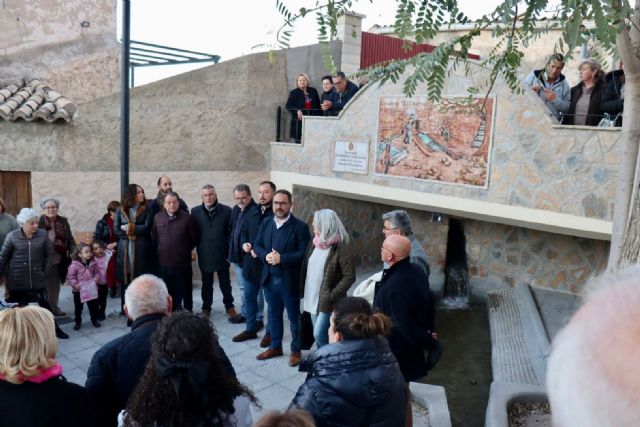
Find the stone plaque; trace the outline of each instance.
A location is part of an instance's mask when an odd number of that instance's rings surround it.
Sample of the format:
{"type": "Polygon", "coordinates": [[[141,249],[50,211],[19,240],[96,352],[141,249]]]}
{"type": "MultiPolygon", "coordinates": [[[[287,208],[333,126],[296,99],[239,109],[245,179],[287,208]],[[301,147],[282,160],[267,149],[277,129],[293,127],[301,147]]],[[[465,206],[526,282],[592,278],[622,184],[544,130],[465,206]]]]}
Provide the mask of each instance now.
{"type": "Polygon", "coordinates": [[[334,152],[333,171],[342,172],[346,172],[358,174],[367,174],[369,157],[369,146],[368,142],[335,141],[334,148],[334,152]]]}

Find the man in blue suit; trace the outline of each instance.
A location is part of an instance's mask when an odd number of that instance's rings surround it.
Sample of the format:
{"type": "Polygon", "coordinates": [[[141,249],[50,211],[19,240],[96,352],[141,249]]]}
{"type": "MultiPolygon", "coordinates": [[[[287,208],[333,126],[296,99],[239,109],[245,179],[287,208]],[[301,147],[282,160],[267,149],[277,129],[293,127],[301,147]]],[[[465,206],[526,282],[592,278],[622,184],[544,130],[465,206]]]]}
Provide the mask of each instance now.
{"type": "Polygon", "coordinates": [[[298,290],[300,277],[300,270],[307,246],[311,238],[308,225],[302,221],[294,217],[290,210],[292,205],[292,196],[290,192],[281,189],[276,192],[273,199],[273,207],[274,215],[273,220],[266,220],[261,223],[253,248],[258,258],[264,261],[267,265],[262,270],[260,284],[264,286],[265,294],[268,304],[268,319],[271,335],[271,342],[269,348],[257,356],[257,360],[264,360],[283,355],[282,345],[283,329],[283,311],[286,307],[292,338],[289,365],[296,366],[300,363],[301,353],[297,337],[300,299],[298,290]]]}

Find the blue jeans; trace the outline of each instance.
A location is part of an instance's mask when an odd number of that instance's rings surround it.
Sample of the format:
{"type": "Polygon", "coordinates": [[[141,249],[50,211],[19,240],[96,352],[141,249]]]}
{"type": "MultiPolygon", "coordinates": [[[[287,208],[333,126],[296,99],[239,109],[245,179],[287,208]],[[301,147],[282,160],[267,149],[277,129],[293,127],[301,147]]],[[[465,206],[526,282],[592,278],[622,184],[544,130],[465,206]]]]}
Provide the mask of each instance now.
{"type": "Polygon", "coordinates": [[[246,330],[252,332],[257,332],[256,322],[263,321],[264,315],[264,296],[263,298],[264,288],[256,284],[245,279],[244,281],[243,300],[246,314],[245,316],[247,320],[246,326],[246,330]]]}
{"type": "MultiPolygon", "coordinates": [[[[256,312],[255,317],[255,321],[262,321],[264,316],[264,295],[258,286],[253,287],[249,281],[244,278],[243,271],[239,264],[233,263],[236,278],[241,295],[241,305],[240,314],[249,320],[249,315],[247,309],[247,303],[257,304],[257,307],[253,308],[256,312]]],[[[247,330],[251,331],[248,324],[247,326],[247,330]]]]}
{"type": "Polygon", "coordinates": [[[270,348],[275,349],[282,349],[283,327],[283,311],[286,308],[290,324],[290,328],[292,339],[290,348],[292,352],[296,352],[300,351],[298,340],[298,325],[300,301],[297,295],[291,293],[284,285],[281,277],[277,276],[269,275],[265,288],[265,292],[268,304],[268,315],[269,331],[271,334],[271,341],[270,348]]]}
{"type": "Polygon", "coordinates": [[[328,330],[330,326],[330,318],[332,313],[323,312],[319,312],[316,314],[310,314],[311,319],[313,326],[313,332],[316,343],[318,349],[323,346],[328,344],[328,330]]]}

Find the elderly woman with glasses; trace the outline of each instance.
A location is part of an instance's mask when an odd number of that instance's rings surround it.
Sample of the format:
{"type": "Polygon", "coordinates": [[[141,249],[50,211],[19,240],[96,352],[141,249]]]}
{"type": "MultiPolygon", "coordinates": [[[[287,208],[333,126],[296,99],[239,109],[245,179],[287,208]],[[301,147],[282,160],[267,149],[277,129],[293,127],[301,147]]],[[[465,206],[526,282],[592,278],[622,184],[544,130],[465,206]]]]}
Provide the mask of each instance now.
{"type": "Polygon", "coordinates": [[[315,340],[318,348],[328,343],[328,337],[329,321],[334,304],[340,299],[346,296],[348,290],[355,281],[355,270],[353,264],[353,254],[349,245],[350,237],[336,213],[329,209],[323,209],[315,212],[313,222],[314,237],[307,249],[301,272],[300,294],[304,311],[310,313],[313,326],[315,340]]]}
{"type": "MultiPolygon", "coordinates": [[[[8,301],[24,306],[32,302],[38,302],[40,306],[51,311],[51,307],[46,297],[46,291],[48,283],[48,278],[47,274],[52,265],[52,247],[46,232],[38,227],[38,215],[35,210],[24,207],[16,218],[20,228],[11,232],[7,236],[0,252],[0,279],[3,275],[6,280],[6,285],[9,292],[8,301]]],[[[68,338],[68,336],[56,326],[56,333],[59,338],[68,338]]]]}
{"type": "Polygon", "coordinates": [[[76,249],[76,244],[67,219],[59,214],[60,203],[58,199],[50,197],[43,199],[40,205],[44,212],[41,216],[38,222],[38,227],[45,230],[53,247],[52,262],[52,267],[48,273],[48,283],[47,288],[48,300],[54,315],[59,316],[66,314],[58,307],[59,300],[60,288],[61,284],[65,282],[68,268],[71,263],[70,254],[76,249]]]}
{"type": "Polygon", "coordinates": [[[104,425],[86,390],[81,386],[67,382],[62,373],[62,366],[56,362],[57,345],[54,333],[54,320],[51,312],[39,307],[28,306],[24,308],[6,309],[0,312],[0,411],[2,415],[0,424],[4,426],[27,426],[34,427],[57,426],[75,427],[104,425]]]}

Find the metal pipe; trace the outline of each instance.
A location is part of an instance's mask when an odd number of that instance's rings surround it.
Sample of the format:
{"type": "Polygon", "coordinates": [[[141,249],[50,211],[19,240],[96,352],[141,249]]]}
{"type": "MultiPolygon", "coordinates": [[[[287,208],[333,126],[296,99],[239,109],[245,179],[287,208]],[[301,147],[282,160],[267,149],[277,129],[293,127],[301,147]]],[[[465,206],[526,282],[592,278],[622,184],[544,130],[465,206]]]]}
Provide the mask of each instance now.
{"type": "Polygon", "coordinates": [[[276,127],[276,141],[279,142],[282,140],[280,138],[281,134],[281,126],[282,114],[282,110],[281,105],[277,107],[276,127]]]}
{"type": "Polygon", "coordinates": [[[122,30],[121,53],[121,107],[120,158],[120,178],[121,196],[123,196],[126,188],[129,183],[129,111],[130,49],[130,0],[122,0],[122,30]]]}

